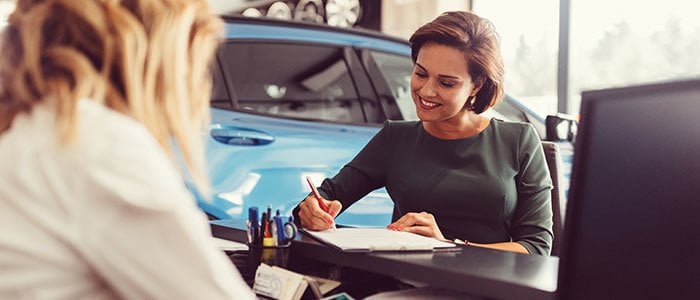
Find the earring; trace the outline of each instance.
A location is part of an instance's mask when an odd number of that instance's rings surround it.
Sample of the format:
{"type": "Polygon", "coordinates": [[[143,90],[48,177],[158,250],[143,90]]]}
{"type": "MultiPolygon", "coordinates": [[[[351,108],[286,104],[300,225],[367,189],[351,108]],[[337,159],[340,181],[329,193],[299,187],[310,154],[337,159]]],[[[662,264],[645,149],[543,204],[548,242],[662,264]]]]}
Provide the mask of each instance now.
{"type": "Polygon", "coordinates": [[[475,95],[471,95],[467,100],[465,104],[464,108],[469,111],[473,111],[474,109],[474,105],[475,95]]]}

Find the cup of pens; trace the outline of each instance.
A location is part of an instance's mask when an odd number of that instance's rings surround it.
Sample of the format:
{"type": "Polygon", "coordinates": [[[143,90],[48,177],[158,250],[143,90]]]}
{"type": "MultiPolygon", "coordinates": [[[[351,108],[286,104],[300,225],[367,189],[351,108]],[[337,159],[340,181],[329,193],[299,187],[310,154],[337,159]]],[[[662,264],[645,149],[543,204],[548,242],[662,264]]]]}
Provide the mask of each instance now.
{"type": "Polygon", "coordinates": [[[248,212],[249,214],[246,229],[250,252],[249,256],[251,269],[250,271],[254,274],[261,262],[274,266],[287,267],[289,259],[289,247],[292,241],[297,236],[297,228],[293,221],[293,217],[283,217],[278,209],[274,216],[269,205],[267,209],[259,219],[259,212],[257,207],[250,207],[248,212]]]}

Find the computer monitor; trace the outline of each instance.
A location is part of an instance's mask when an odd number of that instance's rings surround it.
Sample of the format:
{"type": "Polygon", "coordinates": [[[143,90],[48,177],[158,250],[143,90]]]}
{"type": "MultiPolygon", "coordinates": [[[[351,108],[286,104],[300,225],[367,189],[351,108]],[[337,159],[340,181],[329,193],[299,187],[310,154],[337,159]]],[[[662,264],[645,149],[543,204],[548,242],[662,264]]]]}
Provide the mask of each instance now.
{"type": "Polygon", "coordinates": [[[580,130],[576,141],[563,249],[560,262],[558,295],[563,299],[678,299],[697,298],[700,293],[700,80],[693,80],[586,92],[582,94],[580,130]]]}

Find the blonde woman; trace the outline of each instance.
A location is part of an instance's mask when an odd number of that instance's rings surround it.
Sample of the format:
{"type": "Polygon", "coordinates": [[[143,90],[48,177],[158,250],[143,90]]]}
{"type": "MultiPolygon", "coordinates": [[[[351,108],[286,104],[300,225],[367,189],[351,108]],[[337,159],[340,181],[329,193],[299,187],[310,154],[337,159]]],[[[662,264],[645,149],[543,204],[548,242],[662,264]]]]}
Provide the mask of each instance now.
{"type": "Polygon", "coordinates": [[[0,201],[0,298],[84,299],[141,298],[191,299],[254,298],[253,294],[229,261],[213,245],[206,220],[183,184],[183,173],[188,173],[200,189],[206,189],[207,181],[203,168],[202,131],[208,120],[209,79],[207,69],[221,30],[220,21],[211,15],[205,0],[18,0],[0,41],[0,201]],[[180,172],[179,160],[188,172],[180,172]]]}

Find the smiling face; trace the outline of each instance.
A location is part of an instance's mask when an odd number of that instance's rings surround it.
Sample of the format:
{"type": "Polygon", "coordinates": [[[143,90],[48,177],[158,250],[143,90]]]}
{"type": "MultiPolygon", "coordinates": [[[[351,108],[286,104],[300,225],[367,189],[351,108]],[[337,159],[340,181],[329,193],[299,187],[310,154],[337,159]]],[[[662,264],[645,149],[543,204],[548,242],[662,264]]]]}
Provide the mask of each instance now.
{"type": "Polygon", "coordinates": [[[417,110],[418,117],[425,122],[449,122],[453,121],[460,122],[466,114],[473,114],[475,113],[464,109],[467,99],[478,91],[473,83],[468,71],[468,62],[460,50],[447,46],[430,42],[423,45],[418,54],[411,79],[412,96],[417,110]]]}

